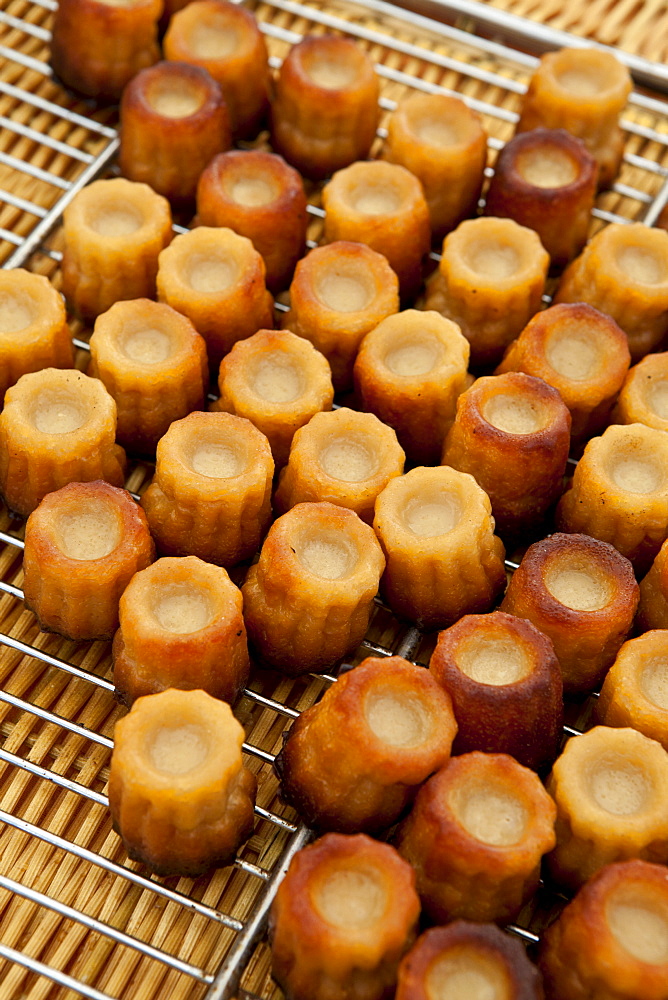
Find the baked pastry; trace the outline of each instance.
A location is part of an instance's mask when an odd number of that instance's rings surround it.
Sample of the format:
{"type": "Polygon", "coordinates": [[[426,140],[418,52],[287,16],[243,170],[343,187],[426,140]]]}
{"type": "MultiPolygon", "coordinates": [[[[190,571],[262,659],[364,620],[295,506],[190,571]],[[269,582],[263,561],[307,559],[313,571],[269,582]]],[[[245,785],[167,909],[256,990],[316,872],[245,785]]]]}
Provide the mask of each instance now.
{"type": "Polygon", "coordinates": [[[184,61],[205,69],[219,84],[229,111],[233,134],[238,139],[255,137],[260,129],[267,110],[270,75],[267,50],[264,38],[251,11],[235,3],[229,3],[224,0],[195,0],[173,15],[163,41],[165,59],[184,61]]]}
{"type": "Polygon", "coordinates": [[[429,670],[437,682],[452,698],[458,729],[454,747],[457,754],[475,750],[512,755],[521,764],[534,770],[554,760],[558,753],[562,737],[563,689],[561,670],[551,640],[528,621],[499,611],[484,615],[467,615],[440,634],[429,664],[429,670]]]}
{"type": "Polygon", "coordinates": [[[513,920],[536,889],[539,879],[541,857],[554,846],[555,805],[535,774],[507,755],[474,752],[453,758],[419,790],[412,811],[398,829],[395,841],[398,851],[415,868],[418,889],[424,908],[433,921],[441,923],[460,918],[480,922],[513,920]]]}
{"type": "Polygon", "coordinates": [[[159,60],[158,22],[162,9],[161,0],[80,0],[63,0],[55,10],[52,25],[51,48],[51,63],[55,72],[65,85],[87,96],[101,99],[118,100],[125,86],[135,74],[159,60]]]}
{"type": "Polygon", "coordinates": [[[422,263],[430,247],[430,226],[428,209],[420,182],[402,166],[381,161],[367,161],[355,163],[337,172],[323,190],[322,198],[325,211],[324,242],[349,241],[364,243],[384,256],[397,275],[402,298],[407,301],[416,295],[422,282],[422,263]]]}
{"type": "Polygon", "coordinates": [[[269,932],[272,950],[272,975],[292,1000],[342,1000],[351,996],[358,1000],[381,1000],[392,993],[400,960],[415,938],[420,907],[413,872],[392,847],[360,834],[353,837],[336,834],[328,834],[300,851],[292,859],[286,876],[280,884],[270,913],[269,932]]]}
{"type": "Polygon", "coordinates": [[[539,961],[548,1000],[638,1000],[665,1000],[668,977],[668,886],[665,867],[639,860],[632,860],[607,866],[597,873],[566,907],[544,935],[539,961]],[[585,939],[588,947],[581,947],[585,939]]]}
{"type": "Polygon", "coordinates": [[[0,407],[7,389],[23,375],[46,367],[71,368],[74,362],[74,351],[62,298],[46,277],[21,269],[1,269],[0,274],[0,407]]]}
{"type": "Polygon", "coordinates": [[[326,501],[351,509],[363,520],[372,523],[375,500],[390,480],[403,474],[405,455],[397,441],[395,432],[372,415],[342,407],[334,411],[316,413],[307,424],[295,433],[287,466],[282,470],[274,499],[275,508],[280,514],[300,503],[326,501]]]}
{"type": "Polygon", "coordinates": [[[251,566],[243,586],[244,613],[249,639],[263,662],[290,676],[324,671],[357,648],[367,630],[384,564],[382,552],[371,528],[360,520],[354,512],[330,503],[301,503],[275,521],[265,539],[258,562],[251,566]]]}
{"type": "Polygon", "coordinates": [[[448,693],[440,688],[429,672],[397,656],[382,659],[370,657],[342,676],[325,693],[322,700],[301,714],[292,726],[275,765],[281,779],[281,792],[311,827],[346,833],[361,832],[376,833],[392,825],[412,800],[420,784],[447,762],[457,725],[448,693]]]}
{"type": "Polygon", "coordinates": [[[554,266],[562,267],[579,254],[586,242],[597,187],[598,165],[582,141],[562,129],[537,129],[517,135],[504,146],[497,158],[494,173],[486,198],[486,214],[498,217],[508,217],[520,224],[536,231],[554,266]]]}
{"type": "Polygon", "coordinates": [[[439,462],[446,433],[454,419],[457,399],[468,384],[469,344],[457,326],[437,313],[406,310],[382,320],[364,339],[354,365],[355,388],[363,409],[373,413],[394,430],[409,460],[421,464],[435,464],[439,462]]]}
{"type": "Polygon", "coordinates": [[[551,875],[560,884],[572,889],[577,888],[602,867],[615,861],[637,858],[664,863],[668,862],[668,754],[661,745],[632,729],[599,726],[578,737],[570,739],[554,766],[546,786],[557,805],[556,846],[547,859],[551,875]]]}
{"type": "Polygon", "coordinates": [[[296,264],[305,251],[308,220],[304,185],[298,173],[279,156],[258,149],[254,150],[235,150],[215,156],[202,172],[197,189],[197,214],[201,225],[227,227],[250,239],[265,261],[267,286],[274,294],[288,287],[296,264]]]}
{"type": "Polygon", "coordinates": [[[148,183],[156,192],[176,202],[187,202],[195,198],[199,176],[212,157],[231,146],[231,132],[228,112],[219,86],[204,69],[181,62],[163,61],[136,74],[124,90],[120,108],[120,140],[119,161],[122,173],[131,180],[148,183]]]}
{"type": "Polygon", "coordinates": [[[89,373],[103,382],[117,406],[117,439],[123,446],[135,451],[151,453],[172,422],[203,406],[208,380],[208,368],[205,342],[186,317],[166,305],[146,299],[118,302],[97,319],[90,341],[89,373]]]}
{"type": "Polygon", "coordinates": [[[662,545],[647,574],[642,580],[640,586],[640,600],[636,624],[640,631],[668,628],[668,538],[662,545]]]}
{"type": "Polygon", "coordinates": [[[86,483],[71,483],[49,494],[30,515],[26,526],[23,568],[25,603],[35,614],[43,631],[55,632],[75,641],[111,638],[118,625],[119,600],[133,575],[151,564],[155,554],[144,513],[127,492],[101,481],[86,483]]]}
{"type": "Polygon", "coordinates": [[[352,383],[354,361],[364,336],[386,317],[396,313],[399,308],[398,279],[385,258],[363,244],[340,241],[314,249],[298,263],[290,289],[290,309],[284,317],[283,326],[296,334],[309,340],[327,359],[331,368],[335,391],[347,390],[352,383]]]}
{"type": "Polygon", "coordinates": [[[78,371],[48,368],[23,376],[6,393],[4,410],[0,414],[0,494],[9,508],[21,516],[29,515],[47,494],[71,482],[88,482],[102,478],[118,488],[124,483],[125,453],[115,442],[116,426],[116,404],[100,381],[78,371]]]}
{"type": "Polygon", "coordinates": [[[306,340],[287,331],[278,332],[261,330],[248,339],[237,342],[221,363],[218,380],[220,397],[211,409],[227,411],[249,419],[269,440],[276,467],[280,468],[287,462],[293,437],[298,429],[308,423],[315,413],[331,409],[334,396],[330,368],[325,358],[306,340]]]}
{"type": "Polygon", "coordinates": [[[633,728],[659,743],[668,751],[668,630],[661,628],[649,631],[637,638],[628,641],[622,646],[616,659],[605,678],[595,710],[597,721],[606,726],[633,728]]]}
{"type": "Polygon", "coordinates": [[[120,626],[113,643],[114,681],[117,699],[129,706],[139,697],[171,688],[206,691],[211,696],[233,704],[247,681],[250,666],[242,610],[242,596],[223,568],[206,563],[194,556],[181,558],[163,558],[133,577],[123,594],[120,603],[120,626]]]}
{"type": "Polygon", "coordinates": [[[613,422],[623,424],[642,423],[660,430],[668,431],[668,352],[647,355],[628,372],[618,397],[612,416],[613,422]]]}
{"type": "Polygon", "coordinates": [[[630,361],[627,337],[613,319],[584,303],[556,305],[534,315],[517,339],[510,344],[496,373],[520,371],[543,380],[558,390],[571,415],[571,440],[578,442],[584,440],[601,431],[607,424],[612,407],[626,375],[630,361]]]}
{"type": "Polygon", "coordinates": [[[447,627],[464,614],[489,610],[505,587],[504,545],[496,535],[488,497],[470,476],[446,467],[417,467],[403,476],[393,479],[378,497],[375,508],[374,528],[380,540],[387,562],[382,588],[386,600],[396,614],[426,629],[447,627]]]}
{"type": "Polygon", "coordinates": [[[562,670],[565,691],[572,692],[590,691],[601,681],[630,632],[640,593],[631,564],[610,545],[585,535],[571,534],[555,534],[530,546],[512,577],[501,606],[502,611],[526,619],[551,639],[562,670]]]}
{"type": "Polygon", "coordinates": [[[497,529],[502,536],[524,536],[539,526],[550,508],[561,495],[570,446],[571,416],[557,390],[538,378],[519,372],[510,372],[505,374],[480,378],[458,399],[455,419],[446,438],[441,463],[472,475],[489,496],[497,529]]]}
{"type": "Polygon", "coordinates": [[[562,128],[583,141],[599,165],[599,187],[609,187],[619,171],[623,150],[623,137],[618,121],[632,87],[629,71],[611,52],[593,48],[566,48],[544,55],[532,77],[524,99],[518,128],[519,132],[545,127],[552,129],[562,128]]]}
{"type": "Polygon", "coordinates": [[[560,531],[583,532],[610,543],[633,563],[637,573],[642,575],[651,565],[668,533],[668,434],[640,424],[609,426],[600,437],[591,439],[577,465],[570,487],[559,502],[556,518],[560,531]]]}
{"type": "Polygon", "coordinates": [[[351,39],[326,34],[319,36],[307,36],[290,50],[279,70],[271,112],[272,143],[275,149],[303,174],[316,179],[322,179],[357,160],[366,159],[375,138],[380,115],[379,99],[379,83],[371,60],[362,48],[351,39]]]}
{"type": "Polygon", "coordinates": [[[268,441],[248,420],[231,414],[194,412],[182,419],[174,422],[158,444],[155,477],[141,500],[160,554],[168,555],[195,555],[208,562],[228,567],[249,558],[255,553],[271,519],[271,488],[274,466],[268,441]]]}
{"type": "Polygon", "coordinates": [[[129,714],[116,723],[109,781],[109,802],[114,829],[121,837],[129,857],[146,865],[154,874],[194,877],[212,868],[231,863],[237,849],[252,834],[256,778],[242,763],[243,728],[232,714],[230,706],[201,691],[169,690],[137,700],[129,714]]]}
{"type": "Polygon", "coordinates": [[[627,335],[632,358],[635,363],[659,345],[668,330],[668,233],[659,229],[652,229],[640,223],[624,224],[611,223],[593,237],[580,256],[564,271],[554,302],[586,302],[612,317],[627,335]]]}
{"type": "Polygon", "coordinates": [[[167,304],[188,317],[206,341],[211,368],[215,370],[223,357],[237,341],[250,336],[259,329],[273,328],[273,300],[265,285],[265,266],[262,258],[249,240],[226,228],[199,227],[176,237],[168,248],[160,254],[157,281],[158,300],[167,304]]]}
{"type": "Polygon", "coordinates": [[[471,345],[471,363],[477,366],[496,364],[501,360],[505,347],[518,336],[529,320],[540,308],[550,259],[536,233],[510,220],[487,217],[465,221],[445,239],[438,271],[428,283],[425,308],[435,310],[458,324],[471,345]]]}

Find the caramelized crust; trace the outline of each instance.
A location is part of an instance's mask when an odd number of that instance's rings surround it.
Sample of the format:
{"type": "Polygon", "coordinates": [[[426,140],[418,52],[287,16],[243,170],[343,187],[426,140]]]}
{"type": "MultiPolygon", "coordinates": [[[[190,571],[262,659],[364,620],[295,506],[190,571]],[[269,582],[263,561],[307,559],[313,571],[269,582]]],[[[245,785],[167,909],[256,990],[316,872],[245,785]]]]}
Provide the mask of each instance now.
{"type": "Polygon", "coordinates": [[[129,714],[116,723],[109,781],[109,801],[114,829],[121,837],[129,857],[146,865],[155,874],[193,877],[231,862],[238,848],[252,834],[256,777],[242,765],[241,748],[245,733],[227,705],[202,691],[169,690],[137,700],[129,714]]]}
{"type": "Polygon", "coordinates": [[[273,147],[303,174],[316,179],[322,179],[357,160],[365,160],[375,138],[379,117],[379,82],[370,59],[361,47],[350,39],[331,35],[306,37],[291,49],[279,70],[271,113],[272,141],[273,147]]]}
{"type": "Polygon", "coordinates": [[[660,743],[668,751],[668,630],[662,628],[650,631],[624,644],[606,677],[596,707],[596,718],[602,725],[614,727],[629,727],[660,743]]]}
{"type": "Polygon", "coordinates": [[[119,599],[134,574],[148,566],[154,558],[154,548],[144,513],[127,492],[100,481],[88,483],[71,483],[48,495],[30,516],[26,525],[24,559],[24,589],[26,606],[35,613],[42,630],[58,633],[76,641],[111,638],[118,625],[119,599]]]}
{"type": "Polygon", "coordinates": [[[442,923],[459,918],[480,922],[513,920],[538,886],[541,857],[554,846],[555,805],[536,775],[507,755],[475,753],[455,757],[419,790],[412,812],[399,828],[396,838],[397,850],[416,870],[417,886],[424,908],[432,920],[442,923]]]}
{"type": "Polygon", "coordinates": [[[169,307],[145,298],[116,304],[98,318],[90,342],[91,359],[88,372],[103,382],[117,406],[117,438],[124,447],[142,452],[153,452],[159,439],[165,434],[172,422],[203,406],[208,379],[206,344],[187,318],[169,307]]]}
{"type": "Polygon", "coordinates": [[[668,629],[668,539],[662,545],[649,571],[640,584],[640,601],[636,623],[639,631],[646,631],[650,629],[668,629]]]}
{"type": "Polygon", "coordinates": [[[242,588],[245,619],[249,637],[262,661],[291,676],[324,671],[357,648],[367,630],[384,564],[382,552],[371,528],[360,520],[354,512],[330,503],[302,503],[274,522],[265,539],[258,562],[251,567],[242,588]]]}
{"type": "Polygon", "coordinates": [[[560,884],[572,889],[580,886],[600,868],[615,861],[638,858],[664,863],[668,860],[668,754],[661,745],[632,729],[598,726],[582,736],[570,739],[554,766],[546,787],[557,804],[556,846],[548,859],[551,875],[560,884]]]}
{"type": "Polygon", "coordinates": [[[503,542],[493,533],[494,526],[488,497],[470,476],[445,467],[430,468],[418,467],[389,483],[376,502],[374,526],[388,562],[383,581],[383,593],[395,613],[427,629],[446,627],[466,613],[488,611],[505,586],[504,551],[503,542]]]}
{"type": "Polygon", "coordinates": [[[121,123],[119,161],[122,173],[131,180],[148,183],[154,190],[172,200],[185,201],[195,197],[199,175],[214,156],[231,145],[229,116],[219,86],[204,69],[181,62],[163,61],[137,74],[124,90],[120,108],[121,123]]]}
{"type": "Polygon", "coordinates": [[[383,659],[369,657],[329,688],[320,702],[301,714],[291,728],[288,739],[276,761],[283,795],[292,803],[309,826],[346,833],[359,832],[376,833],[394,823],[424,780],[447,762],[456,728],[450,697],[425,670],[398,657],[383,659]]]}
{"type": "Polygon", "coordinates": [[[614,422],[624,424],[641,423],[659,430],[668,431],[668,352],[648,355],[628,372],[617,401],[612,418],[614,422]]]}
{"type": "Polygon", "coordinates": [[[407,310],[384,320],[364,338],[355,363],[354,376],[356,391],[364,410],[372,412],[396,431],[398,439],[410,461],[422,464],[434,464],[439,461],[446,433],[454,418],[457,399],[466,386],[469,344],[456,325],[434,312],[407,310]]]}
{"type": "Polygon", "coordinates": [[[615,658],[630,630],[638,602],[639,590],[630,563],[610,545],[585,535],[555,534],[530,546],[512,577],[500,609],[528,621],[551,639],[562,670],[565,690],[569,692],[590,690],[598,684],[615,658]]]}
{"type": "Polygon", "coordinates": [[[290,289],[290,310],[284,317],[283,326],[312,343],[329,361],[335,390],[340,391],[350,388],[356,354],[365,335],[387,317],[399,311],[398,279],[385,258],[363,244],[340,241],[316,248],[298,263],[290,289]]]}
{"type": "Polygon", "coordinates": [[[272,948],[272,973],[290,1000],[384,1000],[392,995],[400,959],[415,939],[420,907],[413,872],[391,846],[373,840],[363,834],[352,837],[328,833],[315,843],[299,851],[292,860],[286,876],[280,884],[270,913],[269,932],[272,948]]]}
{"type": "Polygon", "coordinates": [[[262,150],[235,150],[215,156],[202,173],[197,189],[197,213],[201,225],[227,227],[250,239],[265,261],[267,286],[274,294],[288,287],[296,264],[304,253],[308,220],[304,187],[300,175],[280,157],[262,150]]]}
{"type": "Polygon", "coordinates": [[[113,643],[114,679],[117,698],[129,706],[139,697],[171,688],[186,690],[202,689],[214,697],[233,704],[247,681],[250,666],[242,610],[242,597],[224,569],[204,562],[193,556],[182,558],[162,558],[132,578],[120,601],[120,626],[113,643]]]}
{"type": "Polygon", "coordinates": [[[561,493],[570,445],[570,413],[556,390],[541,379],[519,372],[480,378],[457,400],[457,414],[445,442],[441,463],[472,475],[489,496],[496,525],[502,535],[516,536],[537,527],[561,493]]]}

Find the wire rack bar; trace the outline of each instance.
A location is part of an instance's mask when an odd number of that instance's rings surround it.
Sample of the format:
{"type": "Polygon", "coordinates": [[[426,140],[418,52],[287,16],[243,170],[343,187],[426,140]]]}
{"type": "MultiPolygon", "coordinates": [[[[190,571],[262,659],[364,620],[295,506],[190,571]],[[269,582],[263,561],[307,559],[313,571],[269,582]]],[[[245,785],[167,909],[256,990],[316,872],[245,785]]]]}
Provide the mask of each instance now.
{"type": "Polygon", "coordinates": [[[51,77],[53,72],[50,66],[42,60],[39,60],[13,49],[0,45],[0,57],[6,60],[15,62],[32,71],[40,74],[46,77],[51,77]]]}
{"type": "Polygon", "coordinates": [[[47,214],[47,210],[40,206],[18,196],[4,189],[0,188],[0,201],[10,205],[22,211],[40,218],[42,218],[47,214]]]}
{"type": "Polygon", "coordinates": [[[111,693],[114,691],[114,685],[110,681],[82,669],[51,655],[36,647],[31,646],[6,634],[0,633],[0,644],[9,647],[22,654],[36,658],[50,666],[56,667],[81,680],[87,681],[111,693]]]}
{"type": "Polygon", "coordinates": [[[0,760],[10,764],[36,777],[40,778],[102,806],[106,809],[108,808],[108,797],[88,787],[25,759],[0,747],[0,760]]]}
{"type": "Polygon", "coordinates": [[[66,191],[70,188],[70,182],[62,178],[58,175],[42,169],[29,162],[25,161],[4,152],[0,152],[0,163],[18,172],[27,174],[36,179],[44,182],[52,186],[60,189],[66,191]]]}
{"type": "Polygon", "coordinates": [[[99,123],[92,118],[88,118],[31,92],[27,91],[7,82],[0,81],[0,92],[22,103],[27,104],[47,113],[63,119],[73,125],[80,126],[88,131],[107,138],[112,139],[116,137],[116,130],[109,126],[99,123]]]}
{"type": "Polygon", "coordinates": [[[104,993],[49,966],[26,954],[17,951],[4,945],[0,944],[0,957],[17,964],[32,972],[44,977],[62,987],[70,990],[75,994],[90,1000],[116,1000],[108,994],[104,993]]]}
{"type": "Polygon", "coordinates": [[[48,30],[19,18],[17,18],[3,11],[0,11],[0,23],[4,23],[11,28],[22,32],[44,42],[49,43],[51,39],[51,32],[48,30]]]}
{"type": "Polygon", "coordinates": [[[45,721],[71,733],[82,737],[108,749],[113,749],[113,740],[61,716],[53,713],[41,707],[28,702],[3,690],[0,690],[0,701],[40,718],[45,721]]]}
{"type": "Polygon", "coordinates": [[[71,158],[87,164],[93,162],[94,156],[75,147],[54,139],[47,134],[43,134],[32,128],[5,116],[0,116],[0,126],[6,129],[31,140],[71,158]]]}

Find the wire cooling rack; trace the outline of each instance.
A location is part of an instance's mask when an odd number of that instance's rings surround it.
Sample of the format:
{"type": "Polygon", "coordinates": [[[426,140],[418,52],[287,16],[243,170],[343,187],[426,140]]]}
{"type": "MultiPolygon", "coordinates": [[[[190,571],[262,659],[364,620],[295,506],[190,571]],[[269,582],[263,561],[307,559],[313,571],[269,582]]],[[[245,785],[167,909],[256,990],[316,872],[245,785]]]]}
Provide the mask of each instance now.
{"type": "MultiPolygon", "coordinates": [[[[110,827],[105,790],[115,709],[107,643],[77,645],[40,632],[21,601],[21,524],[6,514],[0,524],[0,776],[0,954],[0,999],[85,997],[94,1000],[153,1000],[157,997],[222,1000],[231,996],[272,998],[281,995],[268,976],[268,953],[263,939],[268,909],[290,858],[311,836],[278,798],[271,767],[283,733],[300,711],[314,702],[333,677],[288,680],[257,672],[236,709],[247,730],[246,760],[261,776],[255,833],[232,867],[200,880],[154,879],[128,860],[110,827]]],[[[28,266],[59,281],[58,228],[63,209],[82,187],[111,168],[118,148],[114,109],[99,110],[73,99],[53,81],[47,60],[52,0],[8,0],[0,15],[0,257],[4,267],[28,266]]],[[[374,0],[303,5],[287,0],[270,0],[252,5],[267,37],[274,67],[303,33],[336,30],[352,35],[373,55],[382,84],[381,108],[388,113],[409,90],[455,92],[482,115],[489,133],[490,161],[513,132],[519,103],[536,56],[374,0]]],[[[598,198],[592,219],[592,232],[608,222],[642,221],[654,226],[668,199],[668,105],[635,91],[624,114],[625,156],[618,183],[598,198]]],[[[429,648],[419,631],[399,625],[379,602],[372,627],[358,655],[399,655],[424,663],[429,648]]],[[[437,4],[449,22],[478,15],[483,26],[504,30],[485,6],[466,0],[437,4]]],[[[543,28],[526,28],[521,43],[537,51],[564,44],[564,37],[543,28]]],[[[661,83],[662,70],[629,56],[624,58],[641,80],[661,83]]],[[[536,942],[540,921],[529,914],[523,925],[510,928],[529,942],[536,942]]],[[[151,471],[140,463],[132,469],[127,488],[139,492],[151,471]]],[[[312,241],[317,240],[322,214],[316,191],[312,200],[312,241]]],[[[85,365],[86,331],[73,325],[79,364],[85,365]]],[[[569,725],[566,736],[580,731],[569,725]]]]}

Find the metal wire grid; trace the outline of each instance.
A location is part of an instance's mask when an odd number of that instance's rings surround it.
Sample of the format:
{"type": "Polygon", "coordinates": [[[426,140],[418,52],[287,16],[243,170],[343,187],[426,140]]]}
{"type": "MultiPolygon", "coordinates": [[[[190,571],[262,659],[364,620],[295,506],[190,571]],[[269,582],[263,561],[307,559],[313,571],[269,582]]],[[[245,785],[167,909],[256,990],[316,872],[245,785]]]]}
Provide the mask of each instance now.
{"type": "MultiPolygon", "coordinates": [[[[271,871],[239,858],[235,866],[262,884],[256,905],[245,922],[28,821],[0,809],[0,821],[62,851],[237,933],[220,970],[216,975],[69,906],[48,895],[0,874],[1,887],[209,987],[205,1000],[226,1000],[231,994],[264,929],[268,909],[291,856],[309,839],[309,831],[264,808],[256,807],[258,818],[275,825],[285,837],[284,852],[271,871]]],[[[0,80],[0,93],[87,131],[102,144],[96,155],[37,131],[9,117],[0,116],[0,127],[44,146],[72,161],[68,179],[0,151],[0,163],[46,184],[53,194],[48,208],[0,189],[0,201],[36,219],[25,236],[0,227],[0,238],[14,248],[3,266],[24,266],[36,252],[59,262],[61,255],[43,244],[59,222],[63,210],[81,188],[109,168],[119,144],[115,129],[0,80]]],[[[325,11],[286,0],[267,0],[268,8],[307,21],[310,26],[342,31],[370,44],[512,93],[522,94],[524,83],[460,58],[448,56],[325,11]]],[[[389,17],[403,29],[428,32],[486,56],[506,62],[526,73],[536,65],[535,57],[398,9],[378,0],[358,0],[356,7],[378,18],[389,17]]],[[[601,223],[641,220],[652,226],[668,201],[668,168],[648,157],[626,152],[625,162],[653,179],[653,194],[622,182],[615,184],[614,193],[636,205],[625,215],[599,207],[593,213],[601,223]]],[[[0,956],[91,1000],[115,1000],[107,994],[19,951],[0,944],[0,956]]],[[[106,809],[107,799],[103,793],[0,748],[0,760],[106,809]]],[[[111,694],[114,685],[106,679],[1,632],[0,646],[30,657],[111,694]]],[[[111,739],[19,697],[0,690],[1,702],[110,751],[111,739]]],[[[366,640],[365,647],[375,655],[415,657],[422,635],[411,627],[400,632],[393,649],[366,640]]],[[[426,92],[454,92],[382,63],[376,69],[385,80],[426,92]]],[[[0,23],[48,44],[50,32],[24,19],[0,11],[0,23]]],[[[47,77],[52,74],[48,64],[0,44],[0,57],[47,77]]],[[[518,118],[515,112],[466,95],[463,100],[480,113],[512,126],[518,118]]],[[[668,134],[627,119],[622,123],[627,135],[668,148],[668,134]]],[[[296,709],[248,689],[245,697],[289,720],[299,715],[296,709]]],[[[668,117],[668,105],[634,93],[629,102],[634,108],[668,117]]],[[[302,35],[267,21],[261,25],[267,35],[289,45],[299,42],[302,35]]],[[[247,742],[244,751],[270,765],[273,755],[247,742]]],[[[18,535],[0,531],[0,541],[18,551],[24,546],[18,535]]],[[[23,595],[19,588],[0,579],[0,592],[22,601],[23,595]]],[[[32,0],[33,7],[52,12],[56,6],[54,0],[32,0]]],[[[453,17],[464,5],[457,0],[440,6],[453,17]]],[[[537,941],[537,936],[519,926],[511,929],[528,941],[537,941]]],[[[382,109],[392,111],[396,102],[383,98],[382,109]]],[[[490,146],[497,151],[504,143],[492,136],[490,146]]],[[[318,206],[309,206],[315,217],[324,214],[318,206]]],[[[565,735],[577,735],[578,730],[566,726],[565,735]]],[[[479,5],[466,3],[467,12],[479,5]]]]}

